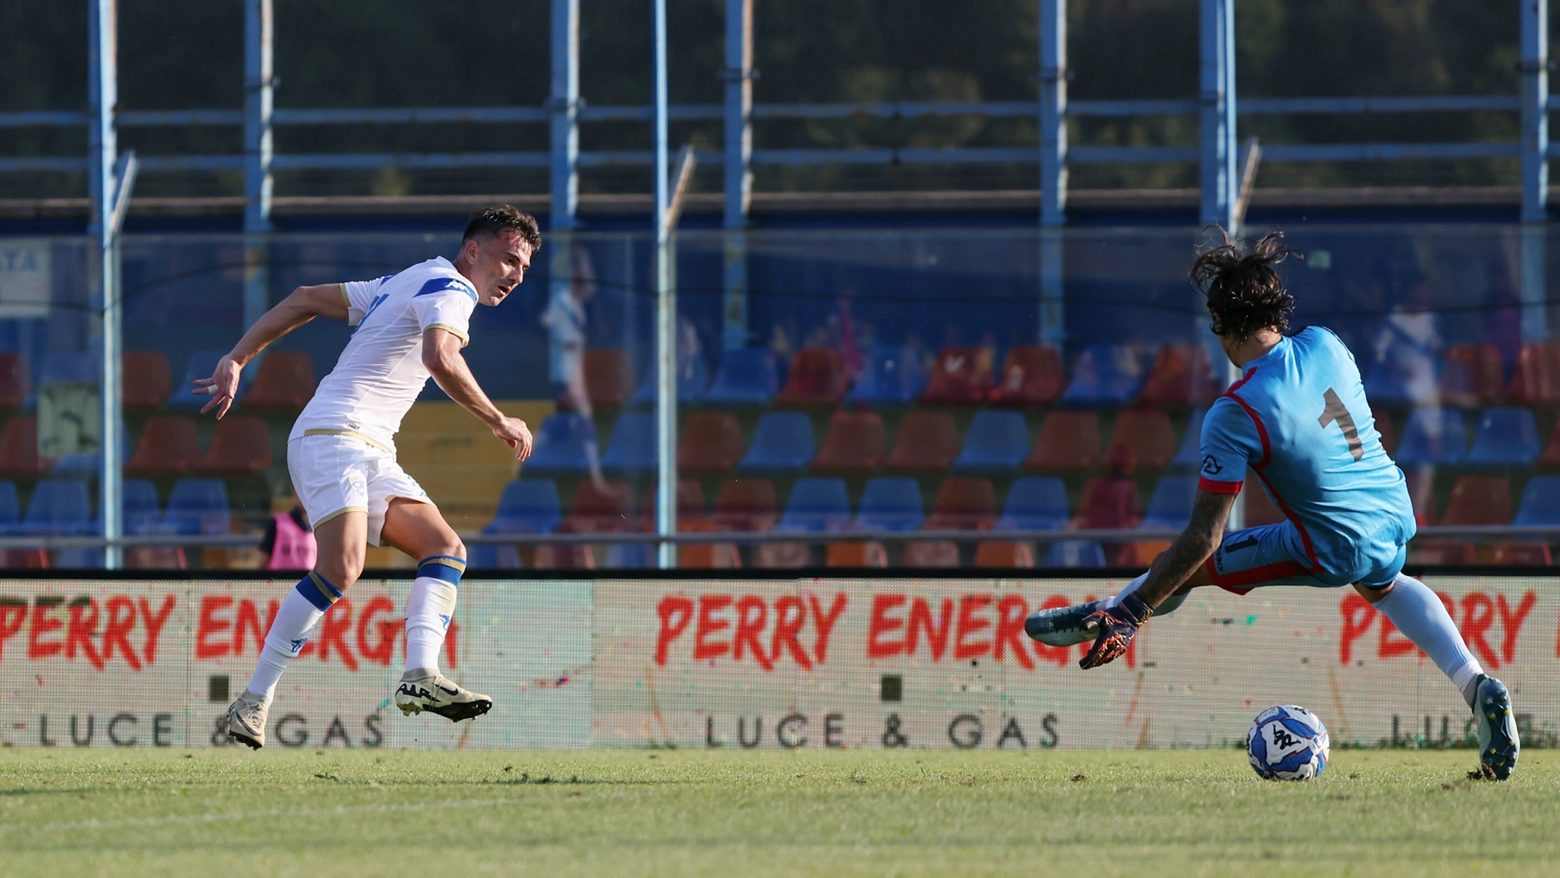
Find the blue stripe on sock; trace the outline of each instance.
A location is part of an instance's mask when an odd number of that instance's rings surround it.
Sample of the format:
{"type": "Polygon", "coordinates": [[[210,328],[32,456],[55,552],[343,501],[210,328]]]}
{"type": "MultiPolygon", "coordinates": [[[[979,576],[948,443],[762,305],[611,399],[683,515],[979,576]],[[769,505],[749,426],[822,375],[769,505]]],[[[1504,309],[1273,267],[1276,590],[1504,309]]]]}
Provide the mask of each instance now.
{"type": "Polygon", "coordinates": [[[460,583],[464,567],[464,560],[448,556],[434,556],[423,561],[418,567],[416,576],[420,578],[427,577],[445,581],[457,587],[460,583]],[[459,567],[453,566],[452,561],[460,563],[459,567]]]}
{"type": "Polygon", "coordinates": [[[315,584],[313,578],[305,577],[295,588],[296,592],[302,596],[318,609],[323,612],[329,610],[333,603],[325,596],[315,584]]]}

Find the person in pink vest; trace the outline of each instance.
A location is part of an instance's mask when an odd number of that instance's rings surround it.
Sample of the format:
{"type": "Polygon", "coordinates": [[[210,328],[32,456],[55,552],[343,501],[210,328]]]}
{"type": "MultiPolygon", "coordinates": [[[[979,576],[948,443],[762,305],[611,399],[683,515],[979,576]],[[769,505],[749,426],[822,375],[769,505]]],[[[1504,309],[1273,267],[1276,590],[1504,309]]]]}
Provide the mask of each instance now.
{"type": "Polygon", "coordinates": [[[312,570],[317,560],[317,544],[306,513],[294,494],[294,506],[289,512],[274,514],[268,524],[259,549],[265,557],[263,568],[274,570],[312,570]]]}

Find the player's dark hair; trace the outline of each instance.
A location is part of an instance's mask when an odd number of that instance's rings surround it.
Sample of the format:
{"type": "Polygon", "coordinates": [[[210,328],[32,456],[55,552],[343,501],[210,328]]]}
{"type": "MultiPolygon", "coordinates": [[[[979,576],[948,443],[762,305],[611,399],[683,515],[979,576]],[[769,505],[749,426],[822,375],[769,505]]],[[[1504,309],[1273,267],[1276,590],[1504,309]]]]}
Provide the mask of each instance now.
{"type": "Polygon", "coordinates": [[[533,254],[540,249],[542,242],[538,224],[534,217],[507,204],[490,206],[472,215],[463,236],[462,244],[478,237],[485,237],[510,232],[519,234],[530,247],[533,254]]]}
{"type": "Polygon", "coordinates": [[[1294,297],[1286,290],[1275,266],[1291,255],[1302,258],[1300,254],[1284,244],[1282,232],[1271,232],[1241,250],[1229,237],[1227,232],[1219,226],[1210,226],[1222,243],[1200,252],[1190,272],[1190,279],[1194,287],[1205,296],[1208,309],[1219,335],[1241,342],[1263,328],[1272,327],[1282,334],[1289,331],[1289,316],[1294,310],[1294,297]]]}

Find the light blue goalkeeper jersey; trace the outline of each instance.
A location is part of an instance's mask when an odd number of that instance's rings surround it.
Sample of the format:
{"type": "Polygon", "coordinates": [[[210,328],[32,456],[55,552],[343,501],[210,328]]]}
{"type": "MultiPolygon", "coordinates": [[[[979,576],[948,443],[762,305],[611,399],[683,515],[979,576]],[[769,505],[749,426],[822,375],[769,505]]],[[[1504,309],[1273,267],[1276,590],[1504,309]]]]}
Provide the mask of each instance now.
{"type": "Polygon", "coordinates": [[[1213,404],[1205,419],[1201,436],[1202,459],[1200,489],[1228,494],[1240,491],[1248,464],[1281,511],[1294,524],[1291,556],[1314,572],[1350,577],[1388,564],[1417,531],[1404,475],[1383,449],[1352,353],[1330,330],[1313,326],[1282,340],[1265,355],[1245,365],[1243,377],[1213,404]]]}

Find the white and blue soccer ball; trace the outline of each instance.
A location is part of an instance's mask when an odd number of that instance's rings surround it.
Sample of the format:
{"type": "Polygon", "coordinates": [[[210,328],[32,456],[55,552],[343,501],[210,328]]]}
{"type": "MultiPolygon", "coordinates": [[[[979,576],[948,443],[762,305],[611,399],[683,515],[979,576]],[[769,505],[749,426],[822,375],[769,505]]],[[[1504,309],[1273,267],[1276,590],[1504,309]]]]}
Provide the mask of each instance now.
{"type": "Polygon", "coordinates": [[[1251,724],[1247,737],[1247,750],[1250,763],[1260,777],[1271,780],[1308,780],[1320,775],[1326,767],[1330,750],[1329,734],[1320,718],[1305,708],[1292,705],[1270,707],[1258,715],[1251,724]]]}

